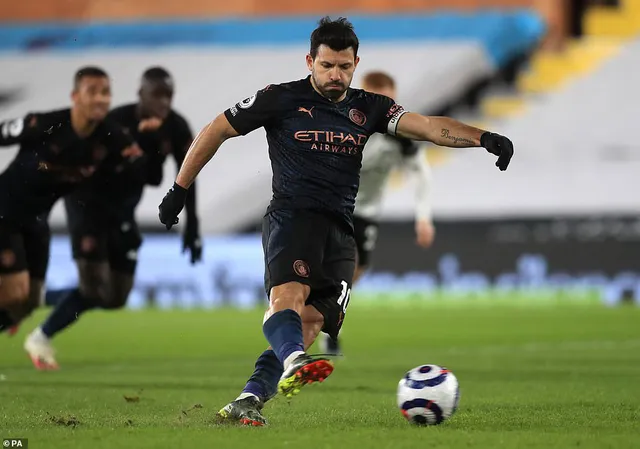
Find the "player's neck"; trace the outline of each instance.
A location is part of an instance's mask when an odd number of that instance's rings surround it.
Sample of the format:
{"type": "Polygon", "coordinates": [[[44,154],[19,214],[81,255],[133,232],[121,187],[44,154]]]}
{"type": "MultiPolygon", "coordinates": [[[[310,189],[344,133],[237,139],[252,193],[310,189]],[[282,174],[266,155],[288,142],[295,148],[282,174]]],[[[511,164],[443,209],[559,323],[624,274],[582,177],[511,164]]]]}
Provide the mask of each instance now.
{"type": "Polygon", "coordinates": [[[311,84],[314,90],[321,96],[329,101],[333,103],[338,103],[342,101],[346,98],[347,92],[346,90],[339,98],[338,98],[334,100],[334,99],[329,98],[322,94],[322,93],[318,88],[314,81],[313,77],[311,75],[310,80],[311,84]]]}
{"type": "Polygon", "coordinates": [[[90,120],[85,117],[76,109],[72,107],[71,112],[71,124],[74,131],[79,137],[86,137],[92,134],[98,124],[96,121],[90,120]]]}

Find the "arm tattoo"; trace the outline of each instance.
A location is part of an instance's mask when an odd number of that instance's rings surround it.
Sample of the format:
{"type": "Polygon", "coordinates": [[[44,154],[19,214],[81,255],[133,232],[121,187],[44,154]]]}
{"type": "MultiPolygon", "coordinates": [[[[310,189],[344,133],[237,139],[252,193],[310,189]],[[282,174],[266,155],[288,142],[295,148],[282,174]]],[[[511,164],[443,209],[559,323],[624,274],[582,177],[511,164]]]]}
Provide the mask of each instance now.
{"type": "Polygon", "coordinates": [[[442,128],[441,133],[441,137],[452,141],[456,144],[460,144],[460,143],[472,145],[472,146],[476,144],[471,140],[466,138],[458,137],[450,135],[450,133],[449,129],[442,128]]]}

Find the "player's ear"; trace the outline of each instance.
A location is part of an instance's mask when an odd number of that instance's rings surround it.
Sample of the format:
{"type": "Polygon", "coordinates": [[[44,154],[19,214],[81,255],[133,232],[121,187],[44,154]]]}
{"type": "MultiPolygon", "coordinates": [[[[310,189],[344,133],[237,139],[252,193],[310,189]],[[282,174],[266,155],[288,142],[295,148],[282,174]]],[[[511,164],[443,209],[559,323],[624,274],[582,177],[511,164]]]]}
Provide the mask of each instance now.
{"type": "Polygon", "coordinates": [[[307,66],[310,71],[313,69],[313,59],[311,55],[309,54],[306,55],[306,60],[307,66]]]}
{"type": "Polygon", "coordinates": [[[356,68],[360,60],[360,57],[358,56],[356,56],[354,62],[354,69],[356,68]]]}

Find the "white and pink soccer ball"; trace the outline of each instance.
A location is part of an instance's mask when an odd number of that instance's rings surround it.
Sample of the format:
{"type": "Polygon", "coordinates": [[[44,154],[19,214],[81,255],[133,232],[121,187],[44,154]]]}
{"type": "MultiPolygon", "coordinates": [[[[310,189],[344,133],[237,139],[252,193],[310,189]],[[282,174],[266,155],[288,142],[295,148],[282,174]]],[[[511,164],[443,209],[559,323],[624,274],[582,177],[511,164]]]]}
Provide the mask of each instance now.
{"type": "Polygon", "coordinates": [[[402,414],[410,423],[418,425],[434,425],[439,424],[450,418],[457,410],[460,394],[459,384],[456,377],[449,369],[436,365],[422,365],[407,372],[398,384],[397,395],[397,402],[402,414]]]}

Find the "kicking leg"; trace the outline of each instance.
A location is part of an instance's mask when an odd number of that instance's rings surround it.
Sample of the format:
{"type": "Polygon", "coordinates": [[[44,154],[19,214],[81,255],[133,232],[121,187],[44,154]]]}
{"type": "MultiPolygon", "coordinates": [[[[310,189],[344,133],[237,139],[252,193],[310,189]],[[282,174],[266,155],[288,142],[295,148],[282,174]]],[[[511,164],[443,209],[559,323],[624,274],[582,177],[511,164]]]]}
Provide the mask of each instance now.
{"type": "Polygon", "coordinates": [[[310,293],[310,286],[297,282],[288,282],[271,289],[270,306],[265,315],[265,319],[262,331],[285,369],[278,385],[278,391],[288,397],[298,393],[302,386],[318,381],[322,381],[333,372],[333,364],[325,358],[311,357],[305,353],[301,314],[305,307],[306,300],[310,293]]]}
{"type": "MultiPolygon", "coordinates": [[[[255,369],[238,398],[219,411],[217,417],[219,421],[226,422],[240,423],[246,425],[260,426],[268,423],[261,412],[265,403],[276,395],[278,383],[283,373],[283,366],[273,350],[269,348],[260,355],[255,365],[255,369]]],[[[305,351],[311,346],[322,328],[324,323],[324,317],[312,306],[308,305],[303,308],[301,317],[302,321],[302,329],[305,351]]]]}

